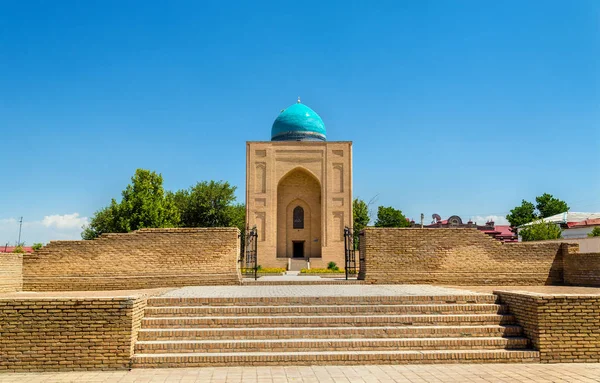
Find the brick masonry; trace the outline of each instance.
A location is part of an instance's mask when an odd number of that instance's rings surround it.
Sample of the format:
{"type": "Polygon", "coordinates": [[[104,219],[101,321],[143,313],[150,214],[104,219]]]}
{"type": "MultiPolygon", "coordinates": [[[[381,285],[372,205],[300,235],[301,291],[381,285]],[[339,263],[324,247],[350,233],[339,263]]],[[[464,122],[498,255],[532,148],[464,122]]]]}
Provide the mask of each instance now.
{"type": "Polygon", "coordinates": [[[532,342],[533,347],[540,351],[540,362],[547,363],[585,362],[596,363],[600,361],[600,295],[547,294],[523,292],[495,291],[502,303],[508,304],[509,309],[532,342]]]}
{"type": "Polygon", "coordinates": [[[568,285],[581,286],[600,286],[600,253],[571,253],[564,257],[564,283],[568,285]]]}
{"type": "Polygon", "coordinates": [[[10,292],[21,291],[23,286],[22,275],[23,254],[0,254],[0,293],[5,292],[10,292]]]}
{"type": "Polygon", "coordinates": [[[92,370],[116,370],[129,368],[146,303],[146,297],[134,296],[132,297],[98,298],[0,298],[0,371],[92,370]]]}
{"type": "Polygon", "coordinates": [[[563,283],[563,253],[578,252],[577,244],[548,243],[502,243],[475,229],[463,228],[457,229],[447,228],[424,229],[416,228],[397,229],[393,228],[366,228],[361,235],[360,249],[362,256],[359,278],[371,283],[382,284],[440,284],[463,285],[535,285],[558,284],[563,283]]]}
{"type": "Polygon", "coordinates": [[[90,241],[60,241],[52,242],[40,250],[23,256],[23,291],[50,291],[117,290],[183,286],[190,285],[228,285],[239,284],[241,280],[238,263],[239,253],[239,231],[235,228],[196,228],[194,229],[144,229],[124,234],[104,234],[100,238],[90,241]]]}

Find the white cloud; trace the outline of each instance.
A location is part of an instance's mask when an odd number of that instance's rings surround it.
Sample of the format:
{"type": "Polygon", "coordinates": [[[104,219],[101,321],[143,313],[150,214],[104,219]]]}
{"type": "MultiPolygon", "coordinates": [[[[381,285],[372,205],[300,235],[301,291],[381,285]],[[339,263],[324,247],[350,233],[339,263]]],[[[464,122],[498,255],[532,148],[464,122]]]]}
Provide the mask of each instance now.
{"type": "Polygon", "coordinates": [[[471,220],[479,225],[483,225],[487,222],[489,221],[493,221],[496,225],[509,225],[509,223],[505,217],[503,216],[494,215],[490,215],[488,216],[477,216],[471,217],[471,220]]]}
{"type": "MultiPolygon", "coordinates": [[[[73,214],[55,215],[49,215],[40,220],[34,221],[30,221],[24,220],[21,233],[21,241],[28,245],[38,242],[47,243],[53,240],[58,240],[81,239],[82,226],[89,223],[88,217],[80,217],[79,213],[71,213],[73,214]]],[[[0,245],[8,244],[13,245],[18,241],[19,235],[19,222],[17,218],[0,218],[0,245]]]]}
{"type": "Polygon", "coordinates": [[[64,229],[81,228],[81,226],[88,223],[88,217],[79,217],[79,213],[72,213],[74,214],[56,215],[45,216],[43,220],[41,221],[44,226],[49,227],[55,227],[59,229],[64,229]]]}

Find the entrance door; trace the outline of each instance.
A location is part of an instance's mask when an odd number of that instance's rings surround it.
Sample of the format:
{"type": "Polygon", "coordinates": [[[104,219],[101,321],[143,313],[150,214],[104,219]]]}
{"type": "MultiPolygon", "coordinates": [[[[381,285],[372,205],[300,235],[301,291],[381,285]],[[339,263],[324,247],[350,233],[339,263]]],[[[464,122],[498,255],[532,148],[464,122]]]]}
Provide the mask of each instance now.
{"type": "Polygon", "coordinates": [[[304,241],[293,241],[293,258],[304,258],[304,241]]]}

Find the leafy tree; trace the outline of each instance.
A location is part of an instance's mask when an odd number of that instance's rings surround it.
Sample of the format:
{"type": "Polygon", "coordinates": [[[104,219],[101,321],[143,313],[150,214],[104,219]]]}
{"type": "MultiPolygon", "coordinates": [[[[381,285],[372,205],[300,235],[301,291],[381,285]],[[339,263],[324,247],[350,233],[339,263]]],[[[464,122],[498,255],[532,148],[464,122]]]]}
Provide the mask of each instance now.
{"type": "Polygon", "coordinates": [[[361,231],[369,224],[370,220],[368,206],[366,202],[357,198],[355,198],[353,202],[353,228],[356,235],[361,231]]]}
{"type": "MultiPolygon", "coordinates": [[[[186,227],[228,227],[234,225],[240,225],[243,229],[245,219],[241,218],[242,205],[233,205],[235,198],[234,193],[237,187],[231,186],[228,182],[218,181],[203,181],[199,182],[188,190],[181,190],[175,193],[173,199],[179,210],[181,215],[181,221],[180,225],[186,227]]],[[[243,210],[245,215],[245,207],[243,210]]]]}
{"type": "Polygon", "coordinates": [[[143,228],[152,228],[175,227],[179,224],[179,214],[172,196],[163,190],[163,179],[161,175],[149,170],[137,169],[129,184],[122,193],[122,200],[118,203],[113,199],[110,205],[96,212],[92,218],[89,225],[83,227],[82,239],[93,239],[106,232],[127,232],[143,228]]]}
{"type": "Polygon", "coordinates": [[[546,222],[542,221],[530,225],[518,231],[523,241],[532,241],[545,240],[558,239],[562,238],[560,226],[550,222],[546,222]]]}
{"type": "Polygon", "coordinates": [[[600,226],[595,226],[591,232],[586,235],[589,237],[600,237],[600,226]]]}
{"type": "Polygon", "coordinates": [[[540,218],[545,218],[557,214],[567,212],[569,208],[566,202],[558,199],[547,193],[545,193],[541,196],[536,197],[536,207],[539,213],[538,216],[540,218]]]}
{"type": "Polygon", "coordinates": [[[401,211],[390,207],[379,206],[378,208],[377,219],[375,223],[375,227],[409,227],[411,224],[402,213],[401,211]]]}
{"type": "Polygon", "coordinates": [[[33,243],[32,248],[34,250],[40,250],[43,246],[43,244],[41,243],[33,243]]]}
{"type": "Polygon", "coordinates": [[[245,204],[235,204],[229,207],[229,214],[231,221],[230,225],[238,228],[242,233],[245,229],[246,221],[246,208],[245,204]]]}
{"type": "Polygon", "coordinates": [[[537,215],[535,211],[535,207],[533,203],[523,200],[521,206],[518,206],[511,210],[510,213],[506,217],[512,227],[517,227],[522,225],[533,221],[537,219],[537,215]]]}
{"type": "Polygon", "coordinates": [[[149,170],[137,169],[132,181],[122,193],[122,200],[118,206],[118,225],[122,232],[127,232],[141,228],[152,228],[175,227],[179,222],[179,213],[175,206],[173,199],[165,196],[165,192],[163,188],[163,179],[161,175],[149,170]]]}
{"type": "Polygon", "coordinates": [[[115,200],[113,198],[111,204],[95,212],[91,219],[89,224],[82,226],[83,230],[81,234],[82,238],[86,240],[90,240],[98,237],[103,233],[121,232],[121,231],[117,224],[118,222],[117,216],[118,212],[118,206],[115,200]]]}
{"type": "Polygon", "coordinates": [[[558,199],[547,193],[544,193],[543,195],[536,197],[536,205],[523,199],[521,206],[514,207],[506,217],[512,227],[518,227],[538,219],[545,218],[550,216],[568,211],[569,209],[568,205],[563,201],[558,199]]]}

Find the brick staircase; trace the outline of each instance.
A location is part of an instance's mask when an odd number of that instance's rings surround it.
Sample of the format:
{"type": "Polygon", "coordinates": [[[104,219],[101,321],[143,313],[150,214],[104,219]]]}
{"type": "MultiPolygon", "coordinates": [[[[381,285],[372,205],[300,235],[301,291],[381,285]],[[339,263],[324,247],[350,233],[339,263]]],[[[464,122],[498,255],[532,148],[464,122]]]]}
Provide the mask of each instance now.
{"type": "Polygon", "coordinates": [[[247,365],[316,365],[367,364],[522,362],[535,362],[539,360],[539,353],[528,349],[529,342],[504,305],[498,304],[494,295],[472,295],[468,296],[398,296],[322,297],[223,298],[150,298],[135,348],[133,367],[183,367],[247,365]]]}

